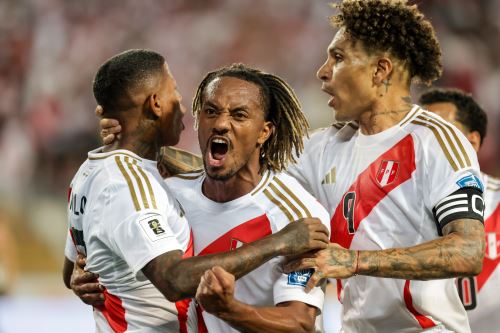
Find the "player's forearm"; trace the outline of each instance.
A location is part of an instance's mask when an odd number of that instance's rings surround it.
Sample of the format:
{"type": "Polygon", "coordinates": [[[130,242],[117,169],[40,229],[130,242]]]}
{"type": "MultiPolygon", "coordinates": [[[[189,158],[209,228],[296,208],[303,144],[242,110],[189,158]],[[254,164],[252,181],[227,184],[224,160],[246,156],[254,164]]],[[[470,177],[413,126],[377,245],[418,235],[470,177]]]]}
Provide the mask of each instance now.
{"type": "Polygon", "coordinates": [[[286,254],[287,245],[284,239],[277,237],[277,233],[241,247],[233,251],[184,259],[172,268],[168,278],[174,279],[175,288],[177,291],[177,297],[180,299],[191,297],[195,295],[201,277],[205,271],[215,266],[220,266],[228,272],[234,275],[236,279],[241,277],[263,264],[272,258],[277,256],[286,254]]]}
{"type": "Polygon", "coordinates": [[[64,258],[63,271],[63,279],[65,286],[69,289],[71,289],[71,284],[70,286],[72,272],[73,272],[74,263],[71,261],[66,257],[64,258]]]}
{"type": "Polygon", "coordinates": [[[438,239],[409,248],[390,249],[378,251],[359,251],[358,266],[357,274],[371,276],[423,280],[476,275],[481,272],[484,253],[484,230],[479,221],[464,220],[455,222],[453,226],[454,230],[450,232],[446,232],[447,225],[443,230],[446,235],[438,239]]]}
{"type": "Polygon", "coordinates": [[[266,307],[255,307],[235,300],[230,308],[231,312],[214,314],[239,331],[249,333],[284,332],[312,332],[314,328],[316,313],[316,309],[300,302],[290,302],[288,306],[266,307]]]}

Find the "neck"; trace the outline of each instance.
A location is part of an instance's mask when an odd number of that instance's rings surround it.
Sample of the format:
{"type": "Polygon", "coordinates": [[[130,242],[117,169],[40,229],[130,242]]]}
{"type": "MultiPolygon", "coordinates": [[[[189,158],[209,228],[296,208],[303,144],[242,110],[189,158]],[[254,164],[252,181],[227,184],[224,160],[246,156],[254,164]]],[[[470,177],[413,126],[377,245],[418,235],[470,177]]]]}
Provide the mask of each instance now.
{"type": "Polygon", "coordinates": [[[387,94],[381,97],[374,103],[370,109],[362,113],[359,119],[360,129],[363,134],[367,135],[371,135],[379,133],[396,125],[408,114],[412,107],[411,98],[408,90],[398,91],[394,91],[390,94],[387,94]]]}
{"type": "Polygon", "coordinates": [[[120,139],[116,139],[113,143],[104,147],[102,152],[107,152],[120,149],[124,149],[132,152],[144,159],[155,160],[160,149],[160,145],[154,140],[151,139],[152,136],[139,126],[134,126],[134,128],[126,121],[119,121],[122,125],[122,130],[120,134],[120,139]]]}
{"type": "Polygon", "coordinates": [[[202,190],[205,196],[211,200],[219,203],[232,201],[249,193],[258,185],[262,178],[262,176],[259,172],[260,166],[257,159],[257,163],[249,163],[242,168],[235,174],[227,179],[219,180],[209,177],[208,174],[203,183],[202,190]]]}

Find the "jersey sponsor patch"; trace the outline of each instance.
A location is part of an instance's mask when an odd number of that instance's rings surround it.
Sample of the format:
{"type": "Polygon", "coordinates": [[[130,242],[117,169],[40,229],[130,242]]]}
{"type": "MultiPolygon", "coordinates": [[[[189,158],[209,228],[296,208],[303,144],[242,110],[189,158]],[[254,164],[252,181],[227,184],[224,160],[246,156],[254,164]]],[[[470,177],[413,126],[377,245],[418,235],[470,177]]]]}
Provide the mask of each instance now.
{"type": "Polygon", "coordinates": [[[293,272],[288,274],[288,285],[296,285],[305,287],[310,278],[314,271],[313,269],[304,269],[306,270],[301,270],[293,272]]]}
{"type": "Polygon", "coordinates": [[[163,217],[160,215],[149,215],[141,219],[139,223],[143,230],[151,241],[156,241],[165,238],[169,237],[173,237],[168,227],[164,227],[167,225],[164,221],[163,217]]]}
{"type": "Polygon", "coordinates": [[[458,180],[456,183],[460,188],[471,187],[477,188],[478,189],[482,192],[484,192],[484,187],[480,179],[474,175],[470,174],[458,180]]]}

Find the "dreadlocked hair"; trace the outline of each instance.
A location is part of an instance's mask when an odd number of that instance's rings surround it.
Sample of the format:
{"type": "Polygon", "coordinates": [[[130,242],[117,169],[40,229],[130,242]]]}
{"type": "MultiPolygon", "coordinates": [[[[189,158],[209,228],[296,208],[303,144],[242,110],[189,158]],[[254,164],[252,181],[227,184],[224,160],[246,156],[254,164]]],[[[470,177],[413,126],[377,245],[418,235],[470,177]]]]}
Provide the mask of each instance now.
{"type": "Polygon", "coordinates": [[[303,150],[303,137],[307,135],[308,123],[301,109],[301,105],[292,88],[282,79],[275,75],[263,72],[246,66],[242,64],[233,64],[207,74],[198,87],[192,106],[192,111],[195,118],[195,127],[199,126],[198,121],[203,104],[204,92],[206,88],[214,79],[222,77],[232,77],[253,83],[260,87],[262,104],[265,114],[265,119],[273,124],[274,128],[270,136],[261,148],[261,156],[260,160],[261,172],[266,170],[279,171],[285,170],[288,164],[296,162],[295,156],[299,156],[303,150]]]}
{"type": "Polygon", "coordinates": [[[361,41],[367,52],[382,52],[389,51],[392,55],[406,63],[411,79],[415,78],[427,85],[441,76],[442,70],[440,47],[433,28],[431,24],[418,9],[416,5],[409,5],[406,0],[344,0],[339,4],[331,5],[341,11],[337,15],[330,17],[331,24],[336,27],[345,27],[347,33],[356,39],[361,41]]]}

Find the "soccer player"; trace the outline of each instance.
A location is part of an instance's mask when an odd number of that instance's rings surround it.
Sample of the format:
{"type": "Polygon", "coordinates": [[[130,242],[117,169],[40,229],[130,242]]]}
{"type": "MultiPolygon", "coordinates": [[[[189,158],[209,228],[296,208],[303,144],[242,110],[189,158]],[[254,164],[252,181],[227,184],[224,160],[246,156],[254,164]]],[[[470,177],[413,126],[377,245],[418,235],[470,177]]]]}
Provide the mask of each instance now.
{"type": "MultiPolygon", "coordinates": [[[[500,327],[500,316],[496,315],[500,312],[500,265],[500,180],[482,172],[485,205],[484,216],[484,222],[486,237],[486,249],[482,271],[477,277],[463,277],[457,279],[457,285],[460,297],[467,312],[472,332],[477,333],[488,333],[497,331],[500,327]]],[[[456,126],[467,138],[476,151],[478,152],[486,134],[487,126],[487,116],[485,112],[469,94],[457,89],[439,89],[435,88],[427,91],[421,95],[419,103],[428,110],[440,115],[442,118],[456,126]]]]}
{"type": "Polygon", "coordinates": [[[345,0],[336,6],[341,13],[332,17],[332,23],[339,28],[327,51],[327,59],[316,74],[322,82],[322,90],[331,96],[328,105],[334,109],[336,120],[349,122],[345,125],[337,124],[316,133],[308,140],[297,164],[290,167],[289,172],[317,197],[331,214],[331,245],[325,249],[288,264],[287,271],[313,267],[315,271],[308,283],[309,288],[324,277],[339,278],[340,299],[343,304],[342,332],[470,332],[468,320],[452,278],[477,275],[481,270],[484,253],[484,242],[482,185],[475,151],[461,132],[439,117],[411,103],[410,86],[414,80],[429,84],[441,75],[440,48],[432,27],[417,8],[401,0],[345,0]]]}
{"type": "Polygon", "coordinates": [[[182,119],[184,112],[175,82],[163,57],[157,53],[145,50],[130,50],[111,58],[99,68],[94,81],[94,94],[98,103],[104,107],[105,116],[118,119],[122,124],[121,139],[101,150],[92,151],[75,176],[71,184],[68,209],[70,233],[65,250],[64,281],[69,286],[73,263],[78,252],[87,256],[87,269],[98,276],[107,299],[94,315],[98,332],[176,332],[190,320],[172,301],[193,296],[203,273],[217,264],[238,278],[275,256],[292,254],[326,246],[328,230],[314,219],[289,224],[276,233],[228,253],[182,259],[192,253],[191,232],[182,209],[162,180],[154,160],[161,146],[176,144],[183,128],[182,119]]]}
{"type": "MultiPolygon", "coordinates": [[[[198,136],[205,171],[168,178],[167,183],[183,207],[193,232],[195,255],[204,255],[232,250],[278,231],[295,219],[315,216],[329,226],[329,216],[322,206],[292,178],[282,172],[293,159],[293,153],[300,153],[302,146],[302,138],[306,133],[308,125],[292,90],[285,82],[276,76],[241,65],[233,65],[207,74],[199,86],[193,102],[193,111],[198,127],[198,136]]],[[[317,287],[309,294],[304,292],[304,286],[311,274],[310,270],[285,274],[281,270],[282,258],[275,258],[235,282],[234,277],[223,269],[218,267],[206,272],[198,289],[197,299],[204,309],[203,317],[209,332],[310,332],[314,327],[316,314],[321,310],[323,303],[323,291],[317,287]],[[216,282],[221,275],[228,280],[223,289],[217,287],[216,282]]]]}

